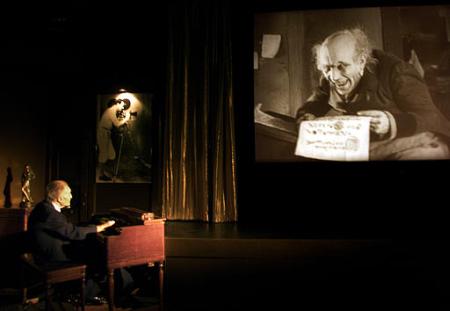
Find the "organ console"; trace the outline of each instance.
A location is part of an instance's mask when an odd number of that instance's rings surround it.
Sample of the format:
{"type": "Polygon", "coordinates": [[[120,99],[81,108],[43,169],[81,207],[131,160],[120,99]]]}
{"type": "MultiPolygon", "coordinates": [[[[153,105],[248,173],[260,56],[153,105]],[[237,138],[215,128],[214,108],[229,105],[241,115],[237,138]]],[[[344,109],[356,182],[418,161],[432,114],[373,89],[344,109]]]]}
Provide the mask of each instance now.
{"type": "MultiPolygon", "coordinates": [[[[103,218],[116,220],[115,225],[100,233],[89,237],[87,249],[95,253],[81,255],[90,259],[86,259],[93,269],[106,270],[108,281],[108,306],[110,311],[114,311],[114,269],[143,265],[156,266],[159,270],[159,284],[160,310],[163,310],[164,267],[165,261],[165,219],[156,217],[151,213],[128,207],[123,207],[118,209],[112,209],[108,215],[100,215],[93,217],[93,222],[101,222],[103,218]]],[[[24,253],[27,246],[26,234],[28,214],[28,209],[11,208],[11,209],[0,208],[0,249],[8,250],[9,257],[4,255],[0,258],[0,268],[8,268],[1,269],[0,288],[10,284],[9,279],[18,274],[11,264],[18,259],[20,253],[24,253]],[[7,257],[12,259],[7,261],[7,257]]]]}
{"type": "Polygon", "coordinates": [[[156,265],[159,270],[159,284],[160,310],[163,309],[164,265],[165,259],[164,224],[166,219],[160,218],[156,218],[153,214],[133,208],[125,207],[111,210],[111,214],[108,218],[116,221],[116,224],[108,230],[97,235],[97,242],[101,250],[100,263],[104,265],[107,271],[108,285],[108,303],[110,311],[114,310],[114,269],[146,264],[150,266],[156,265]]]}

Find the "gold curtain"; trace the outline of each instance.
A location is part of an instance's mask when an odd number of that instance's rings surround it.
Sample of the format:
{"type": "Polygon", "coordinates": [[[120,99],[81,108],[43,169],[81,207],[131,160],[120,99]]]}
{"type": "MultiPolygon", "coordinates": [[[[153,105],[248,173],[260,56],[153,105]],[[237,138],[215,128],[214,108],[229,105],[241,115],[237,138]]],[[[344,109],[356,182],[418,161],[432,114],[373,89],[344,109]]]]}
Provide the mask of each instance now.
{"type": "Polygon", "coordinates": [[[162,215],[171,220],[198,220],[214,222],[222,222],[237,221],[236,190],[236,165],[231,48],[230,11],[226,1],[184,1],[170,5],[169,14],[169,31],[167,89],[166,103],[162,112],[162,170],[161,193],[162,215]]]}

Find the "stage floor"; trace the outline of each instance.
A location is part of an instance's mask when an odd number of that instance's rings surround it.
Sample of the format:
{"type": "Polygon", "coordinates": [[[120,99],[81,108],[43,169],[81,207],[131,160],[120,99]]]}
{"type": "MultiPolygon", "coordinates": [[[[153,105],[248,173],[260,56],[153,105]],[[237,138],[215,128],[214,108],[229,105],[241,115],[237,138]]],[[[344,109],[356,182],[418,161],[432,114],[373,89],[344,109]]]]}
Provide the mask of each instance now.
{"type": "Polygon", "coordinates": [[[289,226],[264,226],[229,224],[211,224],[195,222],[166,222],[166,310],[328,310],[333,309],[358,310],[403,310],[450,309],[450,287],[447,281],[450,277],[450,269],[447,264],[449,257],[445,255],[448,244],[445,239],[425,239],[373,237],[363,237],[359,235],[309,232],[289,226]]]}
{"type": "MultiPolygon", "coordinates": [[[[278,225],[209,224],[201,222],[167,221],[165,225],[165,253],[164,282],[165,311],[190,310],[194,311],[213,310],[332,310],[336,309],[351,310],[450,310],[450,271],[447,238],[400,238],[340,234],[333,232],[312,232],[299,227],[278,225]]],[[[154,303],[143,309],[152,310],[158,305],[154,303]]],[[[157,291],[150,291],[150,297],[157,297],[157,291]]]]}

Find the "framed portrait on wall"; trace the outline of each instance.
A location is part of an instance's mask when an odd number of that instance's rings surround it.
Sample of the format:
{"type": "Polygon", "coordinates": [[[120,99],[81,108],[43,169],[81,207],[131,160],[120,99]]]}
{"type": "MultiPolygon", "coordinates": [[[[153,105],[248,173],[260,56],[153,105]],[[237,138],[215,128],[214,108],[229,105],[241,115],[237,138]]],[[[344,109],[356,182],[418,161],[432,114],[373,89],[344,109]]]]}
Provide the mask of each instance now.
{"type": "Polygon", "coordinates": [[[102,94],[97,96],[96,154],[96,183],[151,183],[151,171],[152,143],[151,139],[152,121],[152,94],[140,93],[132,93],[123,92],[114,94],[102,94]]]}

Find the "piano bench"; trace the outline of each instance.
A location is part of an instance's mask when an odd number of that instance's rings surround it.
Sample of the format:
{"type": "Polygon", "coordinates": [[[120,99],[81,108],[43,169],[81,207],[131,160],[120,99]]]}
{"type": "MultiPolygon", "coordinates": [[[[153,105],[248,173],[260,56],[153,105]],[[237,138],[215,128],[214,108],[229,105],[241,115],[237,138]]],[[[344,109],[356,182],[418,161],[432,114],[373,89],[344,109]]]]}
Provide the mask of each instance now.
{"type": "MultiPolygon", "coordinates": [[[[52,289],[55,284],[78,280],[80,281],[80,289],[79,293],[80,297],[79,304],[81,306],[81,310],[84,311],[85,307],[85,291],[86,269],[86,265],[74,263],[61,263],[45,265],[39,265],[34,262],[32,254],[27,253],[22,255],[21,258],[26,267],[34,271],[34,273],[38,275],[39,281],[44,283],[45,289],[45,302],[46,310],[49,310],[52,302],[52,289]]],[[[26,303],[27,299],[27,286],[24,286],[23,293],[23,302],[26,303]]],[[[24,279],[23,284],[27,283],[24,279]]],[[[29,287],[35,286],[33,285],[29,287]]]]}

